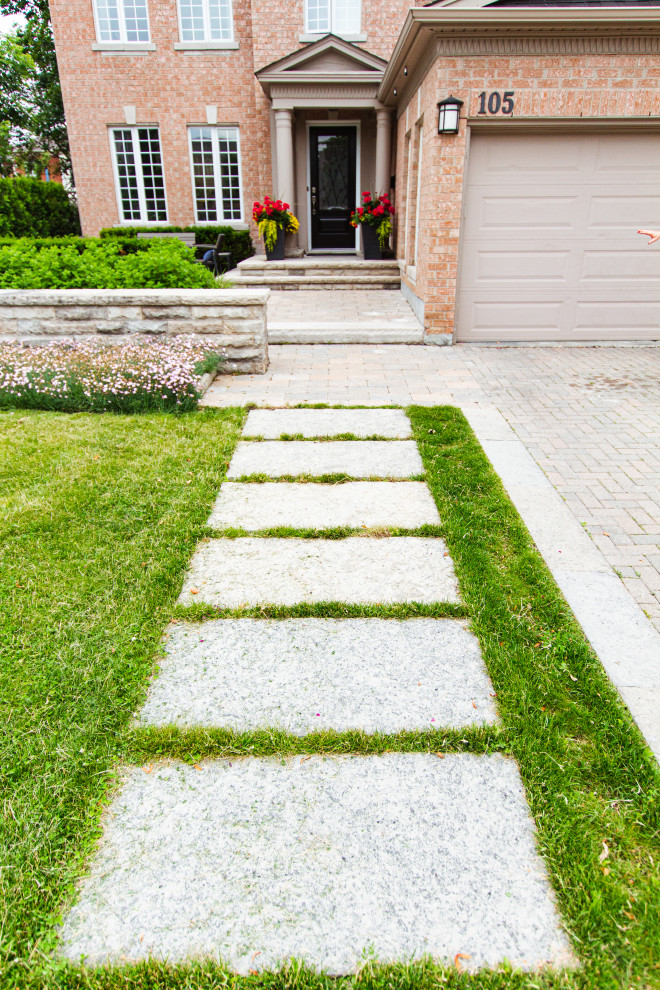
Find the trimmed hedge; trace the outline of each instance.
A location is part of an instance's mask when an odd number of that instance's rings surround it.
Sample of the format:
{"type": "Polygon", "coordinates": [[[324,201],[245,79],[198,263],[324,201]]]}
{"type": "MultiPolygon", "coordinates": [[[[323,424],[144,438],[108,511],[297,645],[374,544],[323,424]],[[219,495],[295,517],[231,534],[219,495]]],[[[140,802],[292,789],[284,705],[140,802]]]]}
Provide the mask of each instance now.
{"type": "Polygon", "coordinates": [[[225,234],[224,250],[232,252],[235,266],[241,261],[256,254],[248,230],[237,230],[231,227],[222,225],[212,226],[168,226],[149,226],[121,227],[105,228],[100,231],[100,238],[137,239],[137,232],[154,232],[195,233],[196,243],[214,244],[221,232],[225,234]]]}
{"type": "Polygon", "coordinates": [[[134,240],[135,248],[129,252],[123,250],[122,244],[114,240],[91,239],[83,243],[60,242],[52,246],[37,246],[29,240],[18,240],[0,247],[0,289],[101,288],[218,288],[214,276],[206,267],[194,262],[194,251],[176,239],[134,240]]]}
{"type": "Polygon", "coordinates": [[[80,234],[80,224],[77,206],[70,199],[66,191],[60,183],[46,182],[31,178],[0,178],[0,237],[55,237],[80,234]]]}

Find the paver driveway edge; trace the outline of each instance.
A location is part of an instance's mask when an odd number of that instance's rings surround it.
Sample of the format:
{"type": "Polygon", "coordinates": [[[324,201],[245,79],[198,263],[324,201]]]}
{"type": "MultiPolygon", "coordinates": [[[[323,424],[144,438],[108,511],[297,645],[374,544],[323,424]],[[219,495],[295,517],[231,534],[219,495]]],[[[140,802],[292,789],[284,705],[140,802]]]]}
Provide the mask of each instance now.
{"type": "Polygon", "coordinates": [[[580,625],[612,682],[616,687],[649,746],[660,762],[660,709],[656,703],[660,694],[660,636],[587,534],[567,508],[561,496],[552,486],[504,418],[494,406],[475,408],[466,406],[461,409],[492,464],[580,625]]]}

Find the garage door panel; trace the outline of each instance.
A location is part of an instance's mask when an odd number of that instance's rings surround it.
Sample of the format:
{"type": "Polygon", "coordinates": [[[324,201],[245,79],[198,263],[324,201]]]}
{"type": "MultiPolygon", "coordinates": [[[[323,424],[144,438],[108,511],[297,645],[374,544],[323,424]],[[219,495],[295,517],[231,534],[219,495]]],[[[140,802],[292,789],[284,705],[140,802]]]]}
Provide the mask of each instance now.
{"type": "Polygon", "coordinates": [[[511,230],[529,230],[541,228],[548,230],[568,230],[572,228],[575,211],[578,205],[575,197],[513,196],[483,197],[481,205],[481,213],[479,221],[480,228],[494,231],[511,230]]]}
{"type": "Polygon", "coordinates": [[[648,249],[636,231],[637,227],[660,227],[660,134],[590,133],[580,134],[472,134],[466,189],[457,308],[457,337],[463,340],[537,340],[660,339],[660,250],[648,249]]]}
{"type": "Polygon", "coordinates": [[[516,251],[484,251],[476,252],[476,282],[509,283],[519,281],[542,283],[553,281],[567,282],[570,256],[569,251],[546,251],[540,250],[533,253],[516,251]]]}

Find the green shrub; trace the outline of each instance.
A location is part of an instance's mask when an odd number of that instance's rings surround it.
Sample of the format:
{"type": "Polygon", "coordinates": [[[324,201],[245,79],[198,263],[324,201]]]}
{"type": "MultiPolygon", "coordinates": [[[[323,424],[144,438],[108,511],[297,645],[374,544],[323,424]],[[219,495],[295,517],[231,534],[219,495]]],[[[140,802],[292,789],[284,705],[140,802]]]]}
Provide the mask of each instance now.
{"type": "Polygon", "coordinates": [[[39,247],[27,240],[21,240],[0,247],[0,289],[99,288],[215,288],[217,284],[211,272],[205,266],[194,263],[194,252],[179,241],[171,239],[135,241],[135,248],[128,254],[120,241],[110,240],[90,239],[81,250],[81,245],[68,243],[39,247]]]}
{"type": "Polygon", "coordinates": [[[54,237],[80,234],[80,224],[77,207],[71,200],[61,184],[29,178],[0,178],[0,236],[27,237],[54,237]]]}
{"type": "Polygon", "coordinates": [[[105,228],[100,231],[100,238],[137,238],[137,232],[177,232],[194,233],[196,242],[200,244],[215,244],[220,232],[225,234],[224,250],[232,252],[234,265],[255,254],[249,231],[245,230],[237,230],[231,227],[219,225],[215,226],[206,226],[189,226],[185,227],[173,226],[117,227],[105,228]]]}

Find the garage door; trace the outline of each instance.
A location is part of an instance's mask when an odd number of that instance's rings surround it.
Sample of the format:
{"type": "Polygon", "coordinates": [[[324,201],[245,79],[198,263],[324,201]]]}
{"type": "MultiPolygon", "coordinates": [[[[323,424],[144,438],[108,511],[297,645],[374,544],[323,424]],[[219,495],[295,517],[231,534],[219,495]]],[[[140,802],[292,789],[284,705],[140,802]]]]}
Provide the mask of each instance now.
{"type": "Polygon", "coordinates": [[[660,338],[660,245],[647,246],[646,239],[636,233],[638,227],[660,228],[660,134],[597,132],[579,134],[472,133],[463,219],[457,317],[457,339],[468,341],[522,340],[627,340],[660,338]]]}

